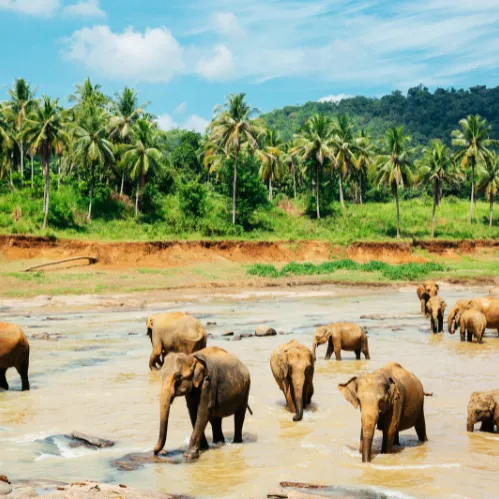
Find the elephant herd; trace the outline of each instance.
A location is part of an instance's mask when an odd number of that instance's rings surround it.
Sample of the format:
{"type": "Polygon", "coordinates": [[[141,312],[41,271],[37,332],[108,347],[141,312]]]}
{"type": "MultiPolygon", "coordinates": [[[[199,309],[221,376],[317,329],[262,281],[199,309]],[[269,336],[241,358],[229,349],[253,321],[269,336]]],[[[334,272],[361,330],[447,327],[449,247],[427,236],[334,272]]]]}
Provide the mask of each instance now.
{"type": "MultiPolygon", "coordinates": [[[[222,418],[234,416],[234,443],[241,443],[246,411],[252,412],[248,404],[251,383],[249,370],[238,358],[221,348],[207,345],[207,334],[202,324],[192,316],[181,312],[171,312],[149,316],[146,321],[147,333],[153,346],[148,365],[151,370],[161,370],[160,407],[160,421],[159,436],[153,452],[158,455],[165,447],[171,405],[175,397],[185,397],[189,415],[193,430],[185,456],[188,460],[198,458],[200,450],[209,449],[204,430],[210,422],[214,443],[225,443],[222,428],[222,418]]],[[[397,363],[390,363],[375,371],[354,377],[337,387],[345,399],[361,412],[360,452],[363,462],[370,462],[375,428],[383,432],[381,453],[390,453],[395,445],[399,445],[399,432],[414,428],[421,443],[427,440],[424,412],[424,397],[428,395],[417,377],[397,363]]],[[[363,355],[366,360],[370,359],[367,331],[355,323],[338,322],[316,328],[311,349],[295,340],[279,346],[271,354],[270,367],[279,389],[283,392],[288,410],[294,413],[293,421],[298,422],[303,418],[304,407],[311,403],[314,392],[313,380],[317,346],[327,343],[326,360],[335,354],[336,360],[341,361],[341,351],[354,351],[358,360],[363,355]]],[[[499,329],[499,289],[495,289],[486,297],[458,301],[448,314],[448,328],[451,335],[459,325],[462,342],[466,338],[471,342],[473,336],[481,343],[485,328],[499,329]]],[[[7,390],[6,370],[14,366],[21,377],[23,391],[30,389],[28,374],[30,349],[28,341],[20,327],[8,323],[0,323],[0,388],[7,390]]],[[[499,389],[487,392],[476,392],[471,395],[468,407],[467,431],[473,431],[475,423],[482,422],[481,431],[492,431],[499,422],[499,389]]],[[[422,313],[430,317],[432,333],[442,332],[446,302],[438,295],[439,286],[430,280],[416,287],[422,313]]]]}

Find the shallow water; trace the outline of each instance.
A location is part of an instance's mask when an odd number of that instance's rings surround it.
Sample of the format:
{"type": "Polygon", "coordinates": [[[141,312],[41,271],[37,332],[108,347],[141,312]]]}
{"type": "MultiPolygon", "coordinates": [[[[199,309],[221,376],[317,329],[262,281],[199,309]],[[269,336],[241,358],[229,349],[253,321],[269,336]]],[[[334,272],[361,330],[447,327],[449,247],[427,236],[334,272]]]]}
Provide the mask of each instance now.
{"type": "MultiPolygon", "coordinates": [[[[150,343],[145,334],[145,318],[151,311],[60,314],[48,320],[41,310],[20,317],[4,310],[0,319],[21,324],[28,336],[41,331],[66,335],[57,341],[31,340],[31,392],[21,393],[18,375],[11,369],[7,375],[12,391],[0,393],[0,471],[13,479],[95,480],[125,483],[138,488],[208,497],[263,497],[282,480],[390,490],[404,497],[495,497],[498,485],[499,435],[466,432],[466,406],[471,391],[498,388],[497,371],[499,340],[494,332],[488,332],[483,345],[461,343],[458,335],[431,335],[428,322],[417,314],[419,305],[413,288],[350,292],[327,287],[315,291],[239,295],[234,301],[207,296],[179,306],[204,322],[215,321],[218,325],[206,328],[212,334],[252,332],[258,324],[264,323],[293,335],[230,342],[213,338],[210,343],[230,350],[245,362],[253,376],[250,402],[254,415],[247,415],[244,430],[246,443],[213,448],[194,463],[147,465],[134,471],[118,471],[111,463],[126,454],[151,450],[157,439],[159,408],[159,375],[148,371],[150,343]],[[397,361],[420,377],[426,391],[435,394],[424,402],[429,441],[421,446],[413,429],[401,433],[401,447],[392,455],[380,455],[381,433],[377,433],[372,464],[363,465],[357,450],[361,415],[343,399],[336,386],[357,374],[375,369],[390,361],[397,361]],[[310,346],[316,324],[350,319],[368,327],[371,361],[356,361],[354,353],[343,352],[343,362],[324,361],[325,347],[319,347],[313,403],[301,423],[293,423],[270,371],[269,360],[272,349],[294,337],[310,346]],[[45,438],[76,431],[116,440],[116,447],[99,450],[72,448],[63,437],[45,438]],[[400,318],[383,320],[359,319],[361,315],[374,313],[396,315],[400,318]]],[[[185,450],[191,430],[184,400],[178,398],[172,408],[166,450],[185,450]]],[[[450,287],[441,292],[450,306],[461,297],[486,294],[486,289],[464,290],[450,287]]],[[[233,433],[233,419],[224,420],[224,434],[230,439],[233,433]]]]}

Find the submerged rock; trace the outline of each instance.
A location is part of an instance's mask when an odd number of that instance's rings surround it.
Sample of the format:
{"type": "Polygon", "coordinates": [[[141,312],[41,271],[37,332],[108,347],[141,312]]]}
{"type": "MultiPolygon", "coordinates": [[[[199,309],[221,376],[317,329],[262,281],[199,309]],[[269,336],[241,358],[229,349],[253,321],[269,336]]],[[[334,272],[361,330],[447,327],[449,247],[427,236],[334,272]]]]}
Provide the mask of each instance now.
{"type": "Polygon", "coordinates": [[[278,334],[277,333],[275,329],[267,326],[258,326],[255,331],[255,335],[258,337],[274,336],[278,334]]]}
{"type": "Polygon", "coordinates": [[[35,333],[31,335],[31,339],[40,340],[53,341],[57,341],[62,338],[64,338],[67,336],[60,334],[50,334],[46,332],[42,332],[40,333],[35,333]]]}
{"type": "Polygon", "coordinates": [[[91,436],[78,432],[74,432],[71,434],[71,438],[79,442],[82,442],[92,447],[101,448],[107,448],[115,446],[115,442],[110,440],[100,438],[91,436]]]}
{"type": "Polygon", "coordinates": [[[122,471],[132,471],[140,468],[148,464],[182,464],[186,462],[182,451],[178,450],[179,451],[174,451],[163,454],[155,455],[152,451],[141,453],[131,453],[113,461],[112,466],[122,471]]]}

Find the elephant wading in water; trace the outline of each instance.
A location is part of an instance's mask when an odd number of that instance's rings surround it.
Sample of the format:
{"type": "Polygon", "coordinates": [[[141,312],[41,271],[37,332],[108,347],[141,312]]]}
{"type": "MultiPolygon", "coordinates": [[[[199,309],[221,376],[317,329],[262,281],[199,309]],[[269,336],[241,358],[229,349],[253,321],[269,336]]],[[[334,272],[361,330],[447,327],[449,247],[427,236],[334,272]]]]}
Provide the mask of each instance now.
{"type": "Polygon", "coordinates": [[[149,366],[151,370],[156,370],[160,369],[164,362],[165,357],[171,352],[189,354],[200,350],[206,347],[207,341],[207,334],[202,324],[195,318],[185,313],[179,312],[171,312],[167,313],[153,315],[148,317],[146,322],[147,330],[147,335],[150,337],[152,345],[152,351],[149,362],[149,366]]]}
{"type": "Polygon", "coordinates": [[[356,355],[357,360],[360,360],[361,351],[368,361],[370,358],[368,346],[368,339],[366,331],[361,327],[354,323],[340,322],[324,326],[319,326],[316,331],[313,340],[312,349],[314,360],[316,360],[316,351],[317,345],[328,343],[325,359],[330,360],[333,351],[337,360],[341,360],[341,350],[348,351],[354,351],[356,355]]]}
{"type": "Polygon", "coordinates": [[[428,311],[427,306],[429,300],[433,297],[438,295],[439,289],[439,285],[432,281],[426,281],[422,284],[418,285],[416,290],[419,301],[420,299],[421,310],[421,314],[428,315],[428,311]]]}
{"type": "Polygon", "coordinates": [[[437,333],[443,332],[444,313],[447,306],[446,302],[439,296],[435,296],[430,299],[427,304],[427,310],[430,317],[431,325],[431,329],[433,333],[437,333]]]}
{"type": "Polygon", "coordinates": [[[494,425],[499,426],[499,390],[492,390],[485,392],[474,392],[471,396],[467,408],[468,415],[467,418],[467,432],[474,432],[474,425],[479,422],[482,422],[480,431],[493,432],[494,430],[494,425]]]}
{"type": "Polygon", "coordinates": [[[467,341],[471,343],[474,335],[479,343],[482,343],[482,339],[487,325],[486,317],[478,310],[473,308],[470,308],[459,314],[459,324],[461,341],[465,341],[465,337],[467,333],[467,341]]]}
{"type": "Polygon", "coordinates": [[[295,340],[291,341],[283,345],[277,347],[271,355],[270,364],[273,375],[279,387],[284,394],[286,401],[288,410],[296,413],[293,417],[293,421],[301,421],[303,417],[303,412],[304,406],[310,404],[312,396],[314,392],[313,384],[314,366],[314,361],[312,353],[306,346],[301,344],[295,340]]]}
{"type": "Polygon", "coordinates": [[[204,433],[207,423],[210,422],[213,430],[213,443],[225,443],[222,431],[222,418],[234,415],[235,426],[234,443],[242,443],[242,431],[248,404],[250,385],[250,375],[244,364],[234,356],[219,347],[209,347],[189,355],[180,353],[167,355],[162,372],[162,383],[160,395],[160,427],[158,440],[153,453],[158,454],[164,447],[166,441],[170,407],[175,397],[185,396],[193,431],[185,457],[189,459],[199,458],[199,449],[209,449],[204,433]]]}
{"type": "Polygon", "coordinates": [[[405,369],[398,363],[390,363],[371,373],[352,378],[347,383],[339,385],[339,389],[346,400],[356,408],[361,407],[361,421],[360,450],[363,462],[370,462],[374,432],[376,427],[383,432],[381,453],[391,453],[394,444],[399,446],[399,432],[414,427],[420,441],[424,443],[427,439],[424,412],[424,393],[422,384],[416,376],[405,369]]]}
{"type": "Polygon", "coordinates": [[[465,310],[469,308],[473,308],[481,312],[485,316],[486,322],[486,328],[491,329],[496,329],[499,335],[499,299],[488,297],[483,297],[467,300],[458,300],[454,306],[450,311],[448,317],[448,329],[449,333],[453,334],[459,325],[460,317],[465,310]]]}
{"type": "Polygon", "coordinates": [[[6,378],[6,373],[7,369],[14,367],[18,372],[21,378],[23,391],[31,390],[28,377],[30,348],[28,341],[21,328],[13,324],[0,322],[0,388],[8,390],[9,388],[6,378]]]}

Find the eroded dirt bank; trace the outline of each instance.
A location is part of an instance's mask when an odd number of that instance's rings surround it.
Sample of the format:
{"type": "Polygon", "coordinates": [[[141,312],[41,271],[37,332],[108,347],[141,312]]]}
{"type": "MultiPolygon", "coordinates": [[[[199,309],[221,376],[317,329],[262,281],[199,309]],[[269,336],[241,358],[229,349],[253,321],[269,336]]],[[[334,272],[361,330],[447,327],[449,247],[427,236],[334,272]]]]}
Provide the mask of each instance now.
{"type": "Polygon", "coordinates": [[[84,255],[98,258],[98,266],[107,267],[176,267],[199,262],[215,262],[221,259],[242,263],[300,261],[322,261],[334,258],[351,258],[358,261],[380,260],[392,263],[423,262],[426,258],[418,250],[424,250],[429,254],[450,257],[448,258],[478,253],[496,253],[499,249],[499,240],[466,241],[438,241],[386,242],[357,242],[347,246],[340,246],[324,241],[278,241],[274,242],[262,241],[170,241],[148,242],[120,242],[106,243],[94,241],[62,240],[46,237],[22,236],[0,236],[0,255],[7,260],[44,260],[48,261],[84,255]]]}

